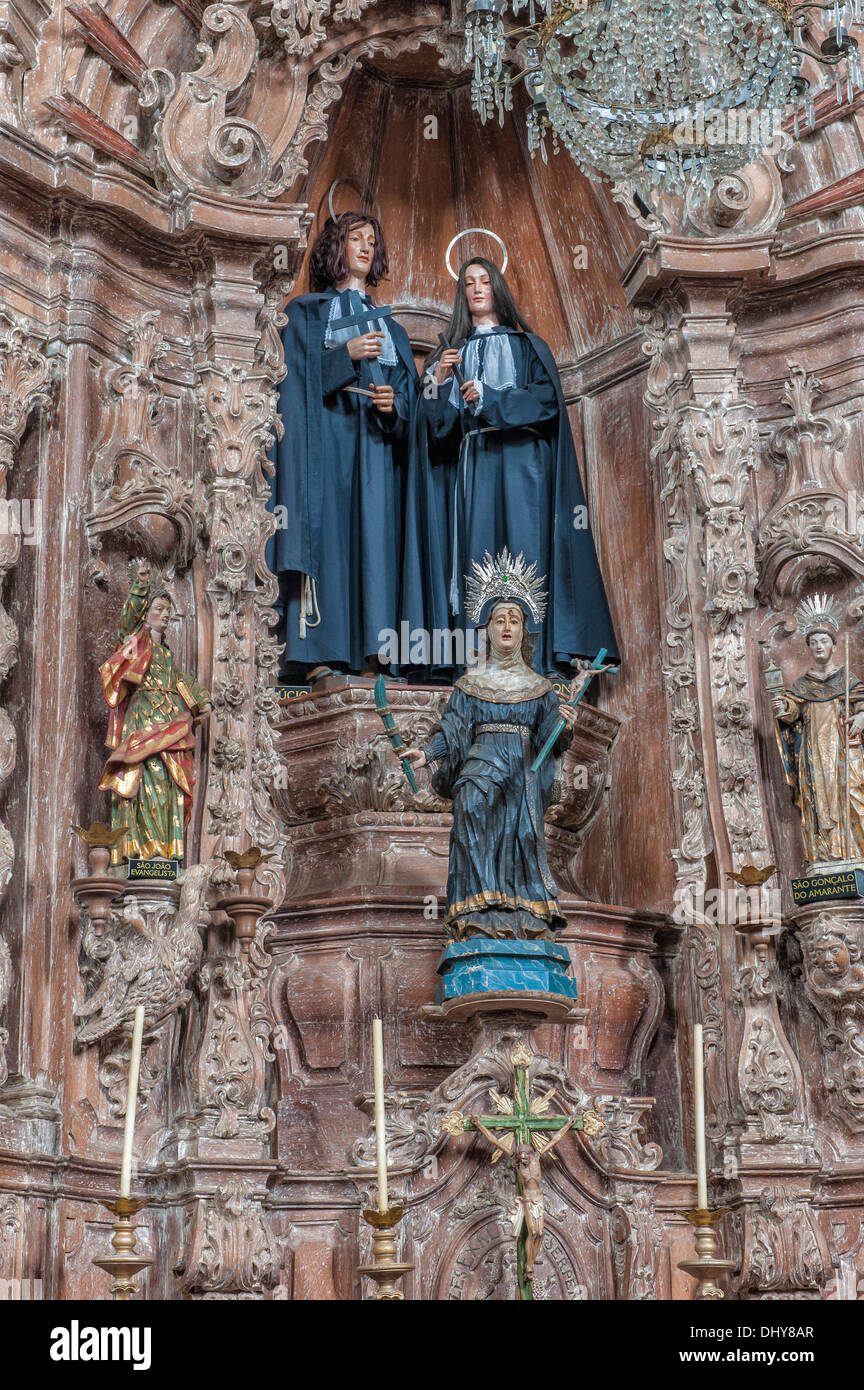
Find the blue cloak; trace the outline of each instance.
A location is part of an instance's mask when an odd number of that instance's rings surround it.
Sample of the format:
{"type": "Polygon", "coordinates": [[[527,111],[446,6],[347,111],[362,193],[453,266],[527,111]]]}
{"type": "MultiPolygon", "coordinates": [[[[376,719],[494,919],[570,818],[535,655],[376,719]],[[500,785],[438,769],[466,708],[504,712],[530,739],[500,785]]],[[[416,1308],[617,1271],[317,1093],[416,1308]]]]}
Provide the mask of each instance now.
{"type": "Polygon", "coordinates": [[[273,501],[282,522],[274,538],[272,569],[279,575],[285,623],[285,670],[296,675],[316,664],[327,663],[358,671],[380,647],[382,631],[397,630],[404,482],[416,428],[418,390],[415,364],[406,332],[390,317],[387,324],[398,356],[395,367],[379,363],[379,373],[394,389],[395,413],[384,417],[367,398],[344,390],[344,386],[368,385],[368,363],[353,363],[345,346],[325,348],[325,333],[335,290],[292,299],[287,308],[288,321],[282,332],[287,372],[280,388],[280,412],[286,433],[276,447],[273,501]],[[302,576],[315,582],[320,624],[307,627],[305,638],[299,635],[302,576]]]}
{"type": "Polygon", "coordinates": [[[557,901],[557,888],[548,866],[545,843],[544,816],[552,800],[556,760],[572,742],[572,734],[566,729],[537,774],[531,772],[531,763],[559,717],[558,697],[545,681],[536,696],[505,703],[471,695],[457,685],[425,749],[433,788],[453,803],[447,891],[447,928],[458,940],[478,935],[524,939],[550,936],[566,924],[557,901]]]}
{"type": "Polygon", "coordinates": [[[449,383],[435,395],[424,389],[420,405],[431,435],[433,469],[425,504],[435,515],[427,539],[426,573],[406,546],[402,610],[412,625],[429,627],[465,622],[464,614],[453,615],[450,599],[451,579],[456,572],[464,600],[464,576],[487,549],[494,556],[505,546],[537,565],[538,574],[545,575],[550,601],[534,665],[545,672],[560,671],[572,677],[571,657],[594,657],[602,646],[614,662],[620,657],[590,528],[573,439],[558,370],[547,344],[535,335],[497,329],[511,335],[517,386],[497,390],[485,384],[482,407],[473,413],[462,403],[451,406],[449,383]]]}

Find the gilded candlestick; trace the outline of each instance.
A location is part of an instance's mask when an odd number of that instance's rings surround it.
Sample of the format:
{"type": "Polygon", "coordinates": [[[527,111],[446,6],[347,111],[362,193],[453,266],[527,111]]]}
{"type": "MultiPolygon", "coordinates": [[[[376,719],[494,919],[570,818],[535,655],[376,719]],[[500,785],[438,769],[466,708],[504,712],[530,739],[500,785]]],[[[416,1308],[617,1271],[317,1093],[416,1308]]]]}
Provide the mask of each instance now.
{"type": "Polygon", "coordinates": [[[116,1217],[111,1244],[116,1252],[113,1256],[92,1259],[92,1263],[115,1276],[111,1288],[112,1299],[116,1301],[130,1301],[138,1290],[135,1281],[137,1275],[153,1263],[152,1259],[135,1253],[136,1238],[133,1218],[146,1204],[145,1200],[121,1195],[117,1200],[103,1203],[116,1217]]]}
{"type": "Polygon", "coordinates": [[[415,1266],[410,1263],[400,1263],[396,1258],[398,1251],[398,1241],[394,1230],[404,1215],[403,1207],[395,1206],[388,1210],[382,1211],[370,1208],[363,1211],[364,1220],[373,1228],[373,1265],[361,1266],[359,1272],[372,1278],[377,1285],[376,1300],[403,1301],[405,1296],[398,1287],[398,1281],[415,1266]]]}
{"type": "Polygon", "coordinates": [[[698,1300],[721,1300],[725,1298],[725,1293],[717,1280],[719,1275],[727,1273],[735,1268],[735,1262],[718,1258],[719,1246],[715,1226],[728,1212],[728,1208],[709,1209],[699,1207],[685,1213],[687,1219],[695,1229],[696,1259],[679,1262],[678,1267],[698,1280],[694,1298],[698,1300]]]}

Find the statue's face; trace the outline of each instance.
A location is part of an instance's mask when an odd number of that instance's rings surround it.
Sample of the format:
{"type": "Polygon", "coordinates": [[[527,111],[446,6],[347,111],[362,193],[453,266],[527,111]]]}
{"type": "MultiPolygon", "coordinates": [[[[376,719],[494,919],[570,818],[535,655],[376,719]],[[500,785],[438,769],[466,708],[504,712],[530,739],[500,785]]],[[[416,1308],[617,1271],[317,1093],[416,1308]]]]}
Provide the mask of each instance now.
{"type": "Polygon", "coordinates": [[[354,226],[349,232],[346,245],[346,256],[350,274],[363,280],[367,278],[372,265],[376,241],[375,232],[370,223],[354,226]]]}
{"type": "Polygon", "coordinates": [[[832,978],[842,978],[848,971],[851,963],[848,949],[844,941],[836,937],[827,939],[820,944],[818,962],[824,974],[832,978]]]}
{"type": "Polygon", "coordinates": [[[808,638],[808,644],[817,663],[824,663],[829,660],[834,649],[835,643],[833,636],[828,632],[822,631],[817,631],[810,634],[808,638]]]}
{"type": "Polygon", "coordinates": [[[524,623],[523,613],[517,604],[500,604],[494,610],[489,625],[490,634],[494,645],[502,653],[509,654],[521,645],[524,623]]]}
{"type": "Polygon", "coordinates": [[[150,605],[147,616],[147,627],[159,637],[163,637],[172,613],[171,605],[168,599],[164,597],[157,597],[150,605]]]}
{"type": "Polygon", "coordinates": [[[479,317],[490,314],[494,307],[493,292],[489,273],[482,265],[468,265],[465,275],[465,289],[469,310],[473,317],[479,317]]]}

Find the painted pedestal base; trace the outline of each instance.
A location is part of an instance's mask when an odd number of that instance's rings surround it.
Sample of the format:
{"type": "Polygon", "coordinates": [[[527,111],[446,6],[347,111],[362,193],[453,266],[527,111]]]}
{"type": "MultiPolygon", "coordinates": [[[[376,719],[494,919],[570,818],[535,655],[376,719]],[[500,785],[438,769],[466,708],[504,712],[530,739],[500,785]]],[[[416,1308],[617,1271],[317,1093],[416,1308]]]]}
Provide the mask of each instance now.
{"type": "Polygon", "coordinates": [[[571,1016],[577,997],[577,984],[569,977],[570,955],[564,943],[544,941],[477,938],[447,944],[436,969],[441,977],[436,987],[435,1000],[446,1015],[463,1018],[474,1012],[512,1008],[538,1013],[560,1022],[571,1016]]]}

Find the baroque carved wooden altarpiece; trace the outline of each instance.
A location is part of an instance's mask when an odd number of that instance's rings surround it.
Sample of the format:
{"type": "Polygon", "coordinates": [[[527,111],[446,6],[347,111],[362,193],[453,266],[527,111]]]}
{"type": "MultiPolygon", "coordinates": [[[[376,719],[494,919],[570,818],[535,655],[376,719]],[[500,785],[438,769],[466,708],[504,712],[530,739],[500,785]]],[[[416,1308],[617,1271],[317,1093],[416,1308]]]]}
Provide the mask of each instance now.
{"type": "MultiPolygon", "coordinates": [[[[207,739],[200,743],[192,861],[211,864],[215,897],[229,902],[237,881],[225,853],[259,845],[257,891],[271,903],[250,938],[231,931],[230,914],[214,912],[182,985],[145,1038],[136,1183],[147,1194],[140,1244],[154,1261],[142,1284],[149,1298],[349,1299],[362,1296],[359,1268],[371,1255],[360,1217],[374,1177],[369,1016],[384,1017],[391,1180],[407,1201],[402,1251],[409,1299],[507,1299],[515,1295],[504,1166],[492,1167],[479,1135],[448,1142],[440,1121],[507,1085],[509,1048],[527,1040],[561,1101],[598,1103],[606,1121],[594,1138],[570,1134],[551,1168],[536,1297],[645,1300],[692,1296],[692,1280],[676,1266],[693,1251],[684,1212],[693,1205],[689,1025],[704,1021],[712,1196],[731,1209],[723,1228],[733,1298],[856,1299],[864,1271],[864,1041],[854,970],[827,981],[821,943],[839,935],[854,963],[864,950],[864,912],[838,906],[796,912],[783,886],[782,928],[764,940],[716,907],[733,874],[749,863],[776,864],[786,886],[801,862],[800,833],[775,754],[766,663],[795,659],[792,611],[816,587],[836,594],[852,623],[853,656],[864,666],[864,131],[858,102],[817,101],[815,129],[662,216],[642,216],[627,189],[583,179],[566,155],[531,160],[520,121],[480,128],[471,113],[454,5],[389,0],[10,0],[0,9],[0,481],[33,525],[0,536],[0,1277],[41,1278],[48,1297],[104,1297],[106,1277],[90,1262],[108,1246],[109,1218],[99,1201],[116,1190],[127,1056],[122,1040],[80,1038],[74,1013],[96,973],[105,904],[75,895],[88,859],[71,826],[105,817],[95,789],[103,760],[104,710],[96,672],[110,650],[132,556],[145,554],[173,576],[180,603],[177,665],[194,671],[215,699],[207,739]],[[368,690],[346,685],[282,707],[266,545],[284,311],[337,178],[371,191],[388,231],[393,268],[386,294],[420,358],[447,323],[451,292],[443,249],[458,229],[501,230],[510,250],[509,280],[561,367],[624,665],[583,706],[570,766],[589,770],[587,786],[567,775],[548,837],[584,1022],[472,1029],[428,1016],[442,929],[424,907],[444,898],[447,806],[427,791],[415,802],[389,755],[368,690]]],[[[440,692],[405,686],[391,701],[400,729],[422,738],[438,716],[440,692]]],[[[169,894],[154,888],[139,903],[149,928],[182,957],[185,924],[169,894]]]]}

